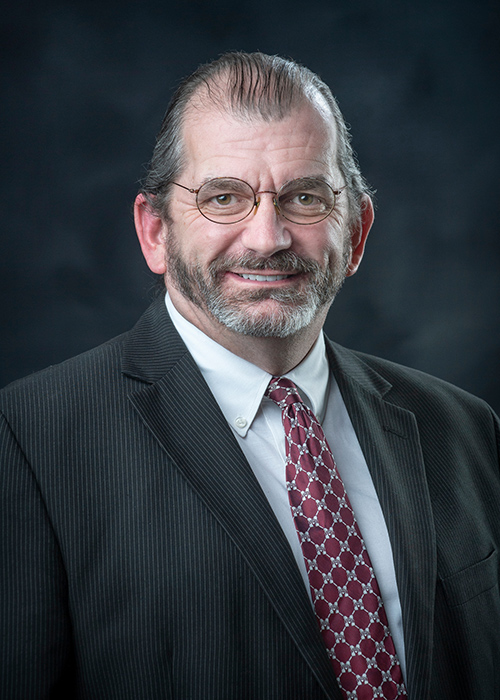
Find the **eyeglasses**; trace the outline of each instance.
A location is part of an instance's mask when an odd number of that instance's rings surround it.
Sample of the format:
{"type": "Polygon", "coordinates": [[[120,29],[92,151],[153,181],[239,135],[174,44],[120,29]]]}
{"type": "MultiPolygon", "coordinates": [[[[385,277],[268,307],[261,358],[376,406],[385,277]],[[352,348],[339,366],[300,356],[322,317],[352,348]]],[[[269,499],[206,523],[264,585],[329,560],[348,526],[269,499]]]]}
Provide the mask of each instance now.
{"type": "Polygon", "coordinates": [[[196,195],[196,203],[199,211],[207,219],[215,223],[224,224],[238,223],[247,217],[261,203],[257,195],[268,193],[273,195],[273,202],[277,212],[288,221],[303,225],[309,225],[317,223],[328,217],[334,209],[336,200],[346,186],[335,190],[325,181],[315,178],[298,178],[285,183],[278,191],[255,191],[248,183],[238,178],[222,177],[209,180],[197,189],[189,188],[176,182],[172,183],[196,195]]]}

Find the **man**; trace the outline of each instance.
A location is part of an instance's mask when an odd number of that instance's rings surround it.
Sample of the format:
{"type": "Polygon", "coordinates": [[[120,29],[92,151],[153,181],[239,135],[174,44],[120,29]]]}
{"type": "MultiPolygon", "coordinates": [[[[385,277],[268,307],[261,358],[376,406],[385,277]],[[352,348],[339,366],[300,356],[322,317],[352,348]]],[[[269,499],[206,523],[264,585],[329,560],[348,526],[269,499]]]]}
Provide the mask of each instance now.
{"type": "Polygon", "coordinates": [[[167,293],[156,300],[132,331],[90,352],[6,388],[2,394],[2,538],[4,550],[2,601],[2,698],[182,699],[263,698],[308,700],[376,697],[444,700],[500,698],[499,495],[498,421],[484,402],[427,375],[339,347],[321,335],[326,314],[345,277],[357,272],[374,215],[369,191],[355,164],[342,117],[328,88],[309,70],[273,56],[237,53],[203,66],[180,87],[167,113],[135,211],[136,228],[148,266],[165,279],[167,293]]]}

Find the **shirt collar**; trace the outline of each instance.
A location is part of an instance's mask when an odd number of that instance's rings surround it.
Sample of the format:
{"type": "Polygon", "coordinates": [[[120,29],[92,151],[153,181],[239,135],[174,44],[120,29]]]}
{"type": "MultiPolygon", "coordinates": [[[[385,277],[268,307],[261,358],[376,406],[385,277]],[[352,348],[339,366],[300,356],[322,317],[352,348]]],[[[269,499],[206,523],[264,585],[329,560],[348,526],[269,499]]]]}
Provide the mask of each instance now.
{"type": "MultiPolygon", "coordinates": [[[[210,338],[181,315],[176,309],[167,293],[165,299],[167,309],[174,325],[199,368],[230,426],[238,435],[245,437],[257,413],[272,375],[231,352],[210,338]]],[[[297,385],[304,400],[321,422],[324,416],[329,386],[330,374],[323,334],[320,334],[308,355],[290,372],[285,375],[297,385]]]]}

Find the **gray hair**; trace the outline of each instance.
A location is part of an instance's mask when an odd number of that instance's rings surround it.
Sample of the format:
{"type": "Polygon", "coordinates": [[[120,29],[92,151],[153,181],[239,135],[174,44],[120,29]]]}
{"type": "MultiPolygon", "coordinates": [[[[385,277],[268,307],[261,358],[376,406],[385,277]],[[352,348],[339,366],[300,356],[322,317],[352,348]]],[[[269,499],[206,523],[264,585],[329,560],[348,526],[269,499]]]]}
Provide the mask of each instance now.
{"type": "Polygon", "coordinates": [[[319,95],[328,106],[334,119],[338,138],[337,163],[347,185],[351,225],[359,221],[365,195],[373,194],[362,176],[350,142],[350,134],[338,105],[330,89],[315,73],[291,60],[259,53],[230,52],[222,55],[215,61],[202,65],[182,82],[173,96],[163,120],[150,163],[141,185],[141,191],[155,213],[162,218],[168,219],[168,204],[169,184],[178,177],[185,164],[184,145],[182,135],[183,120],[189,107],[201,89],[205,90],[207,97],[215,106],[245,118],[257,117],[265,121],[280,120],[305,101],[317,102],[319,95]]]}

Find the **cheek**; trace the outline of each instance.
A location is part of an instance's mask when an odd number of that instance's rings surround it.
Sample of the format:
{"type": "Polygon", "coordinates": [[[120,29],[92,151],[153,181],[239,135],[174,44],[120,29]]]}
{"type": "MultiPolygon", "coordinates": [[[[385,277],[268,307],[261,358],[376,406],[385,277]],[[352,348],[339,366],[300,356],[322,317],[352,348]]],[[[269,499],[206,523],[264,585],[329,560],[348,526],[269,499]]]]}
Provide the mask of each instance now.
{"type": "Polygon", "coordinates": [[[299,255],[312,259],[324,266],[331,265],[335,265],[343,258],[345,235],[338,227],[330,224],[322,228],[310,227],[304,227],[307,231],[302,232],[294,247],[295,252],[299,255]]]}
{"type": "Polygon", "coordinates": [[[329,257],[332,262],[337,262],[342,261],[351,248],[351,240],[350,231],[347,222],[347,217],[342,217],[338,216],[338,220],[334,220],[328,231],[327,238],[327,246],[330,252],[329,257]]]}
{"type": "Polygon", "coordinates": [[[183,221],[183,225],[174,226],[176,246],[178,251],[185,261],[204,266],[223,255],[236,252],[235,242],[237,238],[229,227],[213,224],[199,216],[190,218],[192,223],[188,223],[188,217],[183,221]]]}

